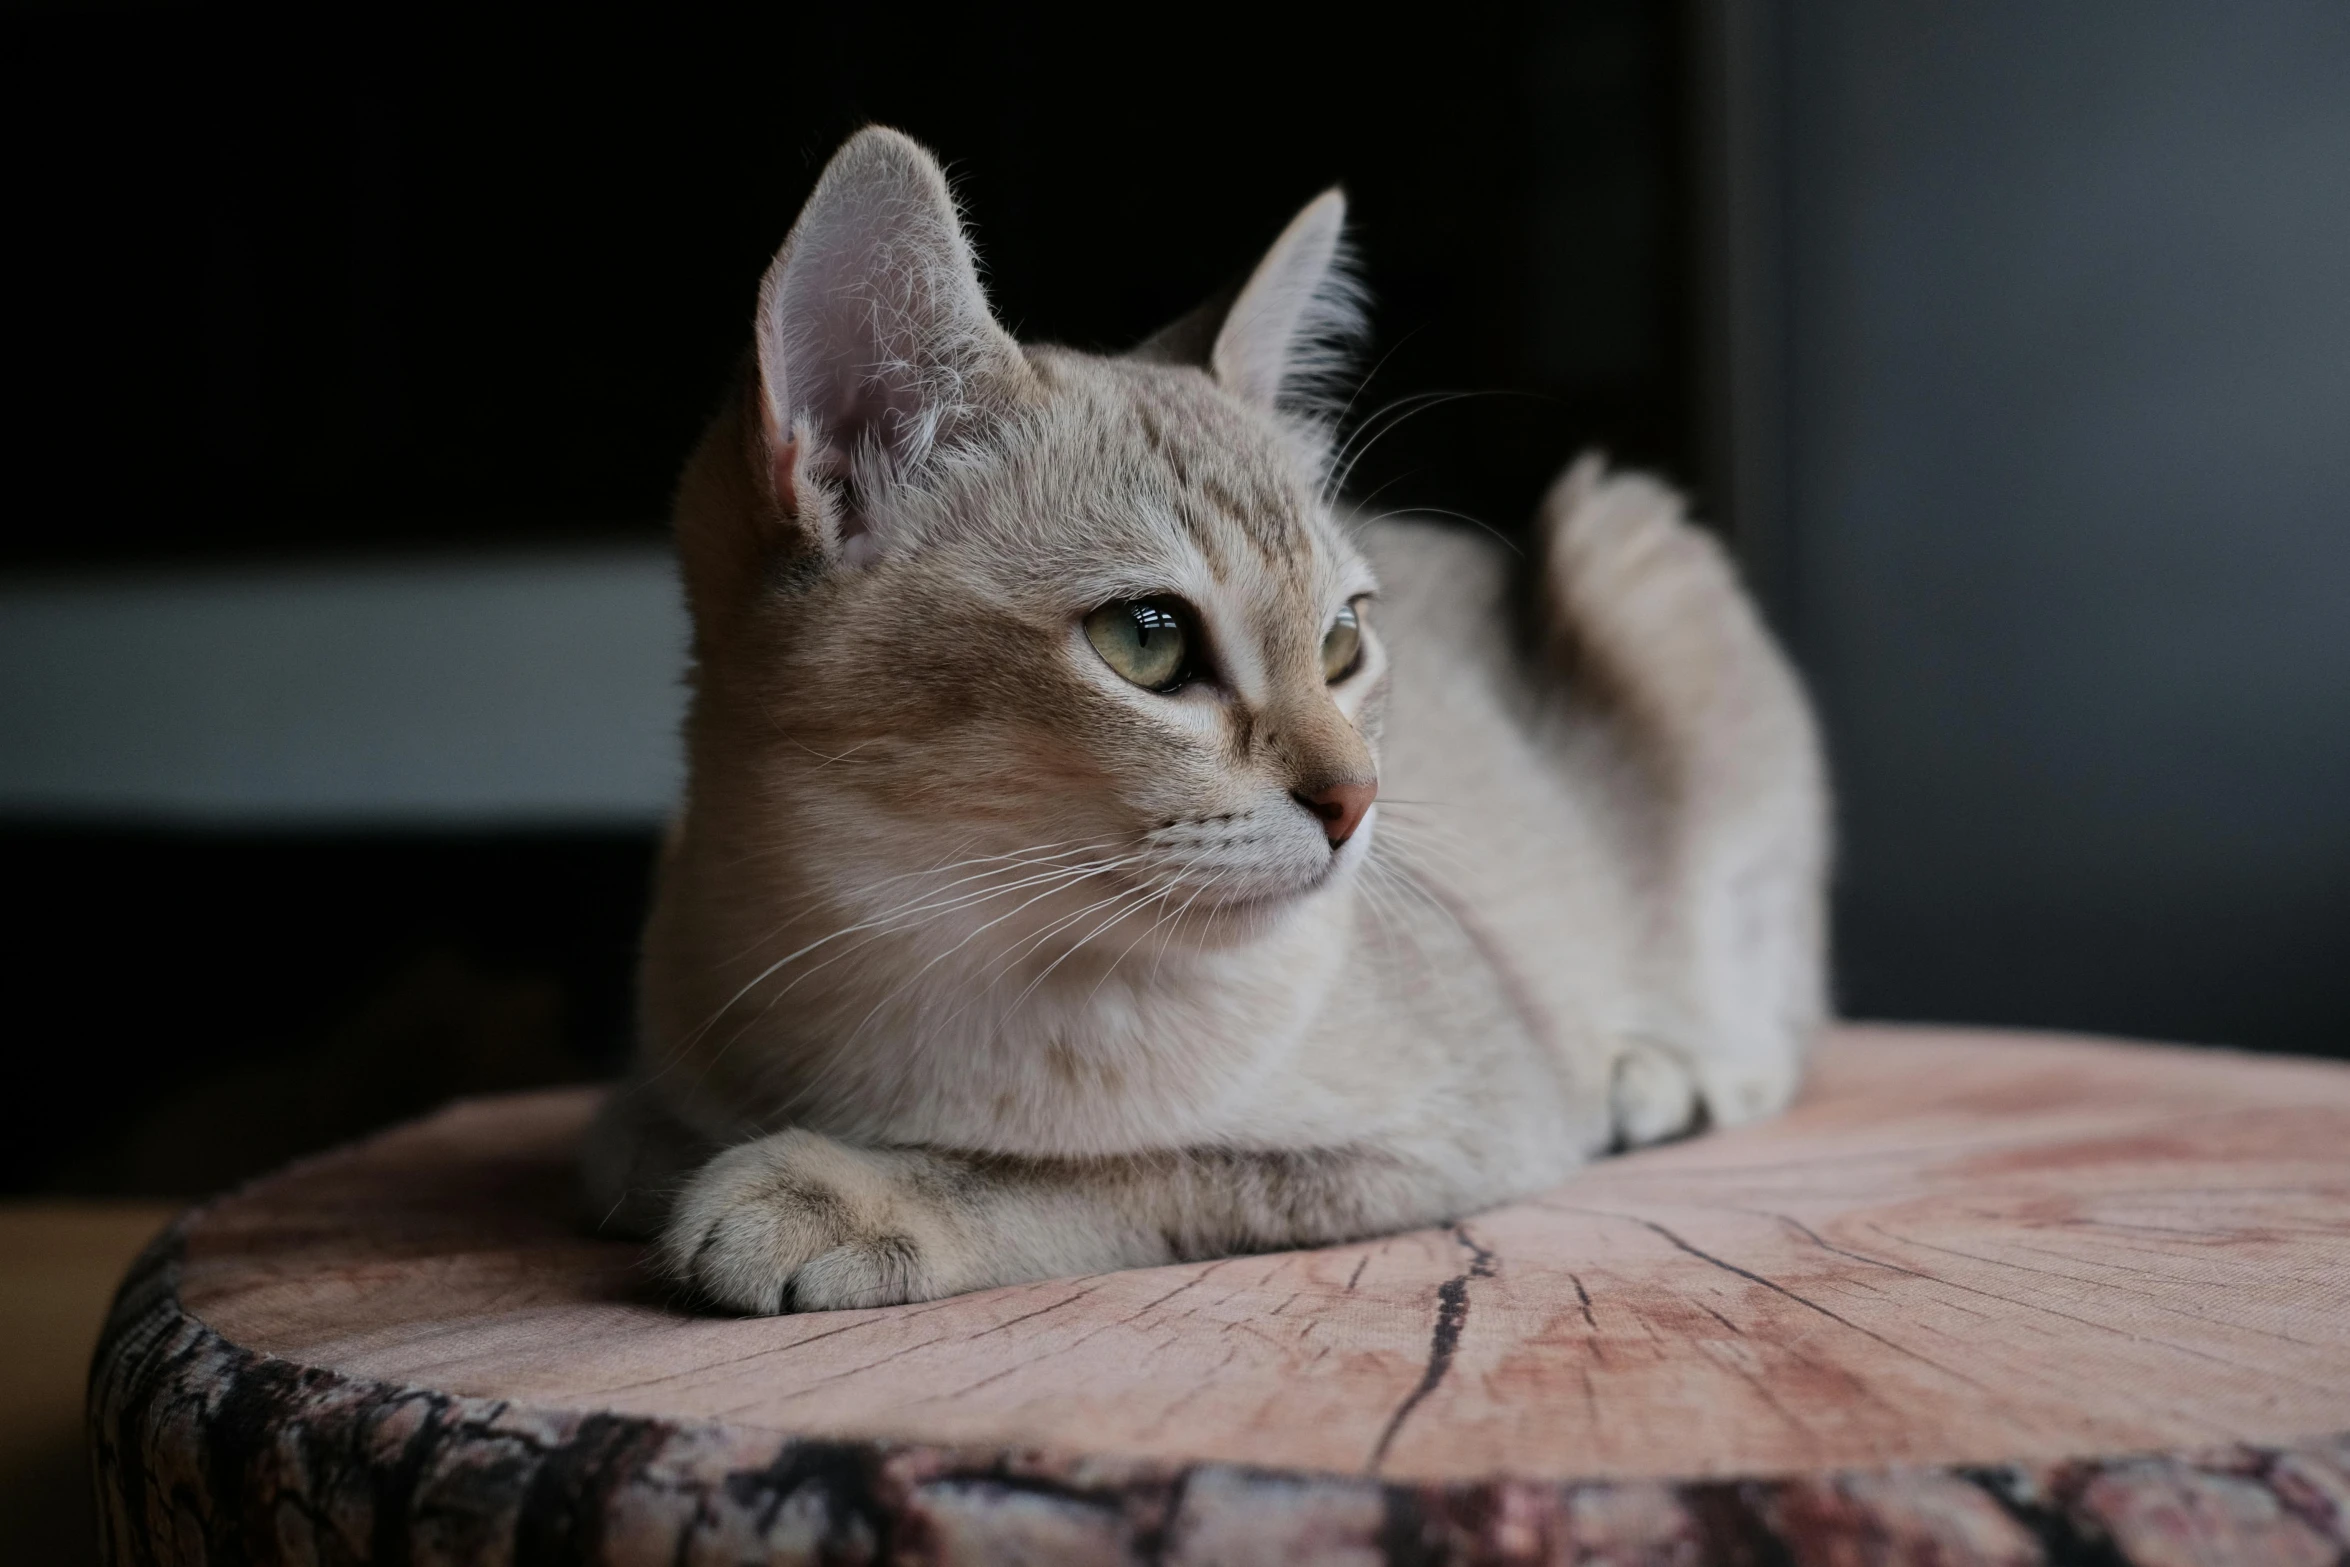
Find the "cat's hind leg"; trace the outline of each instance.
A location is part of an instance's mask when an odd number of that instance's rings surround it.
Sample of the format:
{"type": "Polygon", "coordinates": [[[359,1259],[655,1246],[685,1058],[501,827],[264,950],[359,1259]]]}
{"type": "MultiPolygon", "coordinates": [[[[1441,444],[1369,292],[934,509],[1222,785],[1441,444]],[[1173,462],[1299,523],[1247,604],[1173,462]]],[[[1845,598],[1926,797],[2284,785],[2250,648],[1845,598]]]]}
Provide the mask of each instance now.
{"type": "MultiPolygon", "coordinates": [[[[1780,1108],[1795,1091],[1806,1046],[1825,1013],[1823,898],[1828,836],[1825,778],[1815,726],[1801,687],[1714,538],[1688,522],[1677,494],[1644,475],[1610,472],[1587,455],[1554,484],[1541,509],[1546,627],[1580,709],[1608,730],[1626,822],[1644,924],[1639,1016],[1625,1021],[1627,1057],[1661,1050],[1685,1064],[1707,1120],[1731,1124],[1780,1108]]],[[[1676,1104],[1695,1114],[1685,1087],[1653,1062],[1629,1061],[1617,1075],[1617,1131],[1626,1142],[1669,1134],[1676,1104]]]]}

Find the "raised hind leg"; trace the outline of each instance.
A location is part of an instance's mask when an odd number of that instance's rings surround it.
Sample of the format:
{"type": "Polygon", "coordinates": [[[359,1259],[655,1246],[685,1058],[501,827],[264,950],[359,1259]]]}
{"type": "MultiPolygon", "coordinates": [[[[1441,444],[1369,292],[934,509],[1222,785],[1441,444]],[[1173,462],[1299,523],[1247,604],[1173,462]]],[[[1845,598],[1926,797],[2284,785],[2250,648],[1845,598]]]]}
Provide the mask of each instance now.
{"type": "Polygon", "coordinates": [[[1806,1047],[1826,1012],[1823,900],[1828,848],[1826,783],[1815,726],[1800,686],[1715,539],[1688,522],[1679,496],[1647,476],[1608,473],[1597,457],[1582,458],[1554,486],[1541,507],[1547,627],[1579,700],[1609,732],[1635,856],[1634,884],[1643,903],[1641,999],[1625,1022],[1614,1087],[1619,1140],[1630,1143],[1672,1134],[1702,1115],[1717,1125],[1742,1121],[1781,1108],[1796,1088],[1806,1047]]]}

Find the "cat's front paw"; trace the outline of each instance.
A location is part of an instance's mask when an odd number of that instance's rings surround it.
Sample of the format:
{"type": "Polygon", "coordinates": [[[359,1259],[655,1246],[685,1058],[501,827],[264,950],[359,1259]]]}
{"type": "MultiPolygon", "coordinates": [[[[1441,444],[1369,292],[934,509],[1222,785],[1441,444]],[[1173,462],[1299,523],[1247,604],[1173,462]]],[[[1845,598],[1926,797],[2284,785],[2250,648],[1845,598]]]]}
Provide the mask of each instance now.
{"type": "Polygon", "coordinates": [[[966,1249],[941,1195],[923,1188],[921,1155],[856,1148],[812,1132],[793,1129],[729,1149],[700,1169],[680,1196],[660,1241],[661,1260],[671,1275],[711,1305],[750,1314],[870,1307],[928,1299],[974,1286],[959,1263],[966,1249]]]}

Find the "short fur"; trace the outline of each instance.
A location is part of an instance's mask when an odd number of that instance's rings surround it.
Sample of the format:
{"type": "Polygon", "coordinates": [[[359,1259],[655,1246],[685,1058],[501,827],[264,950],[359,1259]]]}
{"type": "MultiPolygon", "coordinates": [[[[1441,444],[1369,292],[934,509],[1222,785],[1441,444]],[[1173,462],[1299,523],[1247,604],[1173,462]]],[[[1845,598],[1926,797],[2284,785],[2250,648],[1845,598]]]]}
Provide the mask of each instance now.
{"type": "Polygon", "coordinates": [[[1538,525],[1539,646],[1528,651],[1511,560],[1485,540],[1411,521],[1352,522],[1331,505],[1328,429],[1308,395],[1350,319],[1336,191],[1308,206],[1237,295],[1119,359],[1015,343],[990,317],[945,181],[928,153],[895,132],[866,130],[836,155],[761,289],[754,368],[688,463],[675,520],[695,635],[688,803],[667,847],[644,949],[641,1060],[592,1134],[585,1172],[598,1216],[658,1236],[665,1266],[708,1303],[751,1313],[883,1304],[1050,1276],[1345,1239],[1448,1220],[1554,1183],[1592,1155],[1784,1105],[1823,1009],[1824,781],[1807,706],[1717,547],[1661,485],[1581,460],[1547,496],[1538,525]],[[1088,645],[1082,617],[1103,603],[1162,593],[1197,607],[1214,677],[1166,696],[1126,683],[1088,645]],[[1299,796],[1376,777],[1382,800],[1337,848],[1299,796]],[[1326,684],[1318,649],[1340,606],[1369,593],[1362,667],[1326,684]]]}

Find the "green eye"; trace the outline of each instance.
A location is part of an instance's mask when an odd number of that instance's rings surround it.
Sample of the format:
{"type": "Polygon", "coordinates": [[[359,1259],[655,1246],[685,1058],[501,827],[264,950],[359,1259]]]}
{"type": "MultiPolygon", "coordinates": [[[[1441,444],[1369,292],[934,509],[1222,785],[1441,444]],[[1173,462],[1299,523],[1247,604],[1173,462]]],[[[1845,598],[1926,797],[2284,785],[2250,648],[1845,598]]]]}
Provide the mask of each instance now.
{"type": "Polygon", "coordinates": [[[1177,602],[1163,597],[1143,600],[1113,602],[1091,612],[1083,621],[1087,638],[1106,663],[1126,680],[1151,690],[1167,693],[1185,684],[1193,672],[1185,615],[1177,602]]]}
{"type": "Polygon", "coordinates": [[[1323,642],[1321,653],[1322,668],[1327,682],[1334,684],[1354,672],[1361,659],[1361,623],[1356,605],[1350,602],[1339,611],[1323,642]]]}

